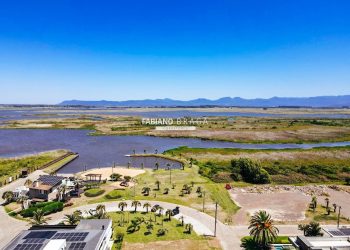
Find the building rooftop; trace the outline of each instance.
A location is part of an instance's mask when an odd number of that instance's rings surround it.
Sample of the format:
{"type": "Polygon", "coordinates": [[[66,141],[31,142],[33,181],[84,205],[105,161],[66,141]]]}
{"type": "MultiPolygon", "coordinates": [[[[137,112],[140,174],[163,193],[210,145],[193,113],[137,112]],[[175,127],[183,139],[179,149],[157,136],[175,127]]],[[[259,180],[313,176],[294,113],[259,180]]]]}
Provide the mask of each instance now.
{"type": "Polygon", "coordinates": [[[52,250],[59,249],[65,243],[68,250],[93,250],[98,249],[100,243],[105,236],[106,230],[110,229],[112,224],[112,220],[107,219],[103,220],[82,220],[78,226],[54,226],[50,225],[46,226],[35,226],[28,230],[23,231],[13,239],[5,249],[8,250],[44,250],[48,249],[52,250]]]}
{"type": "Polygon", "coordinates": [[[323,228],[324,231],[332,237],[350,237],[350,228],[346,227],[342,227],[340,228],[323,228]]]}
{"type": "Polygon", "coordinates": [[[42,184],[44,185],[55,186],[61,183],[61,182],[66,178],[61,176],[47,175],[42,175],[38,178],[37,182],[38,181],[42,184]]]}
{"type": "Polygon", "coordinates": [[[313,237],[297,236],[296,238],[290,237],[290,241],[291,239],[294,245],[298,247],[302,250],[350,250],[350,243],[349,238],[345,237],[313,237]]]}

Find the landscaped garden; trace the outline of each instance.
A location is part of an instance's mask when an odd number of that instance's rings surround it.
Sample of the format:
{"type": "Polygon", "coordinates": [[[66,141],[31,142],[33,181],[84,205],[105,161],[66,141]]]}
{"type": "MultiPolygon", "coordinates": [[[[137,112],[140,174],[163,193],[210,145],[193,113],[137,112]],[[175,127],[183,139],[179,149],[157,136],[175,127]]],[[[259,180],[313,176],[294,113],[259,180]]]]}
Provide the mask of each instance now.
{"type": "MultiPolygon", "coordinates": [[[[223,183],[215,183],[199,174],[197,165],[192,165],[192,167],[187,167],[183,170],[166,170],[162,169],[156,170],[146,170],[145,173],[135,177],[131,182],[137,185],[128,187],[123,189],[119,188],[113,189],[107,193],[98,197],[89,199],[87,203],[97,203],[114,200],[155,200],[173,203],[188,206],[202,211],[204,206],[204,212],[214,216],[215,202],[219,204],[219,219],[231,223],[231,217],[239,208],[231,199],[223,183]]],[[[99,189],[109,189],[110,183],[100,185],[99,189]]],[[[91,190],[87,190],[84,195],[85,195],[91,190]]]]}

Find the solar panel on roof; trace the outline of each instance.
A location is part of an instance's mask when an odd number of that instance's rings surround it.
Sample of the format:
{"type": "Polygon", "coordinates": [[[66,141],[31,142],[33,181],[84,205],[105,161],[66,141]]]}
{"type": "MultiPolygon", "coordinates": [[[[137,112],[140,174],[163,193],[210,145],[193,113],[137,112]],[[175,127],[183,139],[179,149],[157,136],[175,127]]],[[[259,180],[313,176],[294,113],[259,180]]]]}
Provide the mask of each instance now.
{"type": "Polygon", "coordinates": [[[345,236],[345,234],[339,230],[329,230],[329,233],[334,236],[345,236]]]}
{"type": "Polygon", "coordinates": [[[35,243],[41,243],[45,242],[46,239],[44,238],[29,238],[25,240],[24,243],[32,243],[30,244],[35,243]]]}
{"type": "Polygon", "coordinates": [[[66,239],[66,241],[71,242],[75,242],[84,241],[88,234],[87,232],[79,233],[74,232],[76,233],[58,233],[54,235],[53,239],[66,239]]]}
{"type": "Polygon", "coordinates": [[[38,180],[43,183],[43,184],[48,185],[54,186],[60,183],[64,178],[65,177],[59,176],[43,175],[41,176],[40,176],[38,180]]]}
{"type": "Polygon", "coordinates": [[[71,250],[83,250],[85,248],[86,244],[85,242],[80,242],[76,243],[71,243],[68,249],[71,250]]]}
{"type": "Polygon", "coordinates": [[[53,235],[56,235],[54,234],[58,231],[33,231],[31,232],[23,238],[25,239],[36,238],[47,239],[51,239],[53,235]]]}
{"type": "Polygon", "coordinates": [[[339,231],[341,231],[344,235],[349,236],[350,236],[350,228],[340,228],[339,231]]]}
{"type": "Polygon", "coordinates": [[[44,245],[42,244],[19,244],[13,249],[16,250],[38,250],[44,245]]]}

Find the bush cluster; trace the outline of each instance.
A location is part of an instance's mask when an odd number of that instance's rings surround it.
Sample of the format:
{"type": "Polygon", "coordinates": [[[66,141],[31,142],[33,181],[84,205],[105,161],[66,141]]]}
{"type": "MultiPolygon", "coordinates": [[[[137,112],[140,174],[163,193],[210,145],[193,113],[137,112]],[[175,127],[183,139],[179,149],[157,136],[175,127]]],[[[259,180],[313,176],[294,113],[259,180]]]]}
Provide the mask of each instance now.
{"type": "Polygon", "coordinates": [[[105,191],[105,190],[98,188],[94,188],[86,190],[84,194],[86,195],[84,196],[91,197],[96,197],[103,194],[105,191]]]}
{"type": "Polygon", "coordinates": [[[256,184],[264,184],[272,182],[268,173],[265,169],[263,169],[259,163],[246,158],[240,158],[239,160],[235,159],[231,161],[232,172],[233,176],[238,179],[242,178],[245,182],[256,184]]]}
{"type": "Polygon", "coordinates": [[[41,203],[37,203],[28,208],[29,209],[22,210],[20,214],[24,217],[32,217],[35,210],[41,209],[44,213],[46,215],[58,212],[63,210],[64,204],[63,202],[39,202],[41,203]]]}

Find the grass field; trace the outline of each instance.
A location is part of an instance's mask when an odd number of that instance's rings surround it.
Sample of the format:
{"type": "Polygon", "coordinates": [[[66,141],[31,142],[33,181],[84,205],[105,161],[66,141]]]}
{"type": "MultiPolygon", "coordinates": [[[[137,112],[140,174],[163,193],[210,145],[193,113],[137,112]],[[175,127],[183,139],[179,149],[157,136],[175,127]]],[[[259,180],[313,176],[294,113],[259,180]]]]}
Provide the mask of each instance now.
{"type": "MultiPolygon", "coordinates": [[[[124,190],[113,190],[102,196],[93,199],[89,199],[87,203],[96,203],[113,200],[155,200],[184,205],[197,209],[201,211],[203,208],[203,199],[205,204],[205,212],[211,215],[214,215],[215,206],[215,202],[218,202],[219,208],[219,220],[230,222],[229,217],[240,208],[231,200],[231,199],[223,184],[214,183],[208,179],[198,174],[198,167],[194,165],[192,168],[186,167],[185,170],[171,170],[171,184],[170,181],[170,170],[148,170],[143,174],[136,177],[137,185],[134,187],[130,187],[124,190]],[[182,194],[183,185],[188,185],[191,189],[190,194],[182,194]],[[142,194],[142,190],[146,187],[150,188],[149,195],[142,194]],[[159,180],[159,191],[156,183],[159,180]],[[200,188],[201,192],[195,192],[200,188]],[[166,194],[166,190],[169,192],[166,194]]],[[[100,188],[104,189],[104,184],[100,188]]]]}
{"type": "MultiPolygon", "coordinates": [[[[331,211],[329,215],[327,213],[326,208],[324,205],[318,204],[314,213],[313,209],[308,209],[306,212],[306,217],[311,221],[315,221],[319,222],[323,224],[337,224],[338,214],[338,208],[335,213],[332,206],[330,203],[330,207],[331,211]]],[[[345,224],[349,224],[350,222],[349,218],[346,218],[342,216],[340,216],[340,223],[345,224]]]]}
{"type": "Polygon", "coordinates": [[[70,155],[61,160],[55,163],[44,169],[43,169],[45,173],[51,174],[55,172],[63,166],[65,165],[77,157],[76,155],[70,155]]]}
{"type": "Polygon", "coordinates": [[[184,241],[188,241],[186,245],[200,246],[202,250],[211,249],[219,249],[210,247],[207,242],[211,240],[210,239],[197,235],[192,229],[190,234],[185,225],[173,218],[169,221],[165,215],[156,215],[159,213],[131,212],[114,212],[107,215],[113,220],[113,239],[116,239],[113,249],[134,249],[135,243],[139,243],[143,246],[137,246],[141,249],[146,249],[154,245],[157,245],[156,242],[167,242],[171,241],[172,246],[177,244],[180,240],[182,245],[184,241]],[[128,227],[132,224],[131,221],[139,219],[138,225],[135,230],[128,231],[128,227]],[[165,230],[165,234],[160,236],[159,230],[165,230]]]}
{"type": "MultiPolygon", "coordinates": [[[[72,118],[48,118],[47,116],[43,120],[39,115],[37,120],[23,120],[11,121],[5,124],[2,128],[27,128],[50,129],[87,129],[94,130],[93,135],[146,135],[176,137],[189,137],[216,140],[251,143],[298,143],[348,141],[350,140],[350,119],[303,118],[259,117],[236,117],[232,120],[227,117],[208,117],[206,123],[193,124],[198,128],[193,131],[158,131],[154,130],[154,126],[144,125],[141,121],[141,117],[133,116],[117,116],[105,114],[87,114],[85,115],[70,115],[72,118]]],[[[304,111],[308,114],[313,111],[304,111]]],[[[299,113],[299,110],[294,111],[299,113]]],[[[328,110],[323,112],[330,112],[328,110]]]]}
{"type": "Polygon", "coordinates": [[[181,226],[181,222],[173,218],[169,221],[162,221],[167,217],[163,216],[156,216],[157,223],[155,221],[155,217],[154,213],[144,213],[136,212],[138,213],[128,212],[116,212],[112,213],[108,213],[109,217],[113,220],[114,234],[123,233],[125,241],[131,243],[143,242],[144,243],[161,240],[172,240],[187,239],[198,240],[203,238],[194,232],[190,234],[185,232],[185,228],[181,226]],[[139,230],[132,233],[127,233],[127,228],[132,220],[137,217],[143,219],[144,221],[140,226],[139,230]],[[164,236],[158,236],[157,231],[162,228],[169,230],[164,236]],[[151,233],[147,234],[147,230],[146,225],[150,222],[153,226],[151,233]],[[129,221],[122,223],[122,220],[129,221]]]}
{"type": "Polygon", "coordinates": [[[208,177],[217,181],[229,181],[231,172],[231,159],[248,158],[260,162],[261,166],[269,173],[273,182],[277,184],[292,184],[315,183],[345,183],[345,179],[350,177],[350,147],[321,148],[307,149],[260,150],[232,149],[224,149],[212,148],[210,149],[181,147],[173,150],[168,150],[165,154],[175,157],[179,157],[188,160],[193,158],[208,177]]]}
{"type": "Polygon", "coordinates": [[[67,153],[67,151],[63,150],[54,151],[46,152],[35,155],[26,156],[14,158],[0,158],[0,181],[2,184],[7,181],[10,176],[14,177],[17,176],[18,178],[21,173],[22,169],[27,169],[31,172],[42,166],[47,163],[67,153]]]}

